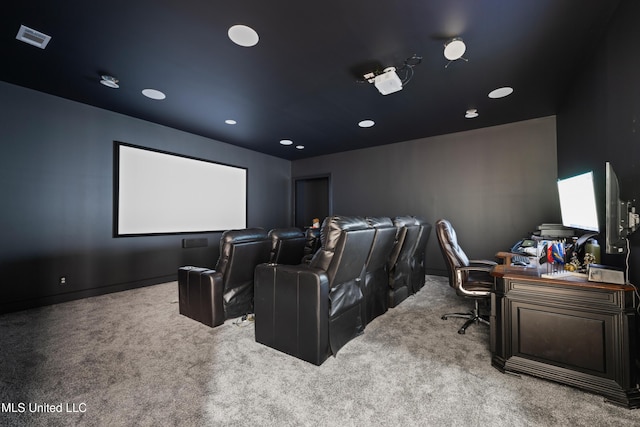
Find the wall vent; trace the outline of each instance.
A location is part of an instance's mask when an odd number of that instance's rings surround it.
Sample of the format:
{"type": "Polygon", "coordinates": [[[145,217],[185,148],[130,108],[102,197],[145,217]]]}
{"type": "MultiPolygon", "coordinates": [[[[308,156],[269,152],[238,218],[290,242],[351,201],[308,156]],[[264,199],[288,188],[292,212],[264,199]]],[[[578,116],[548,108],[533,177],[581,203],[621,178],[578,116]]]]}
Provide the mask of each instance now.
{"type": "Polygon", "coordinates": [[[47,35],[25,26],[21,25],[19,30],[15,38],[34,46],[44,49],[47,45],[51,38],[52,37],[47,35]]]}

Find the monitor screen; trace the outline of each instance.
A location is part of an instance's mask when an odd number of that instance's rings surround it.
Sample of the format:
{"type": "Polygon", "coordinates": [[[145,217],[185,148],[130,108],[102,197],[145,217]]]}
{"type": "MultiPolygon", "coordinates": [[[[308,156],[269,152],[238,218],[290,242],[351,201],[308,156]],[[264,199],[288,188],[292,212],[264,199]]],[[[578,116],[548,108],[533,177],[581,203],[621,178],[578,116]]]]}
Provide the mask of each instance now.
{"type": "Polygon", "coordinates": [[[557,180],[563,226],[585,230],[599,232],[598,217],[596,207],[595,195],[593,177],[593,172],[588,172],[574,177],[557,180]]]}

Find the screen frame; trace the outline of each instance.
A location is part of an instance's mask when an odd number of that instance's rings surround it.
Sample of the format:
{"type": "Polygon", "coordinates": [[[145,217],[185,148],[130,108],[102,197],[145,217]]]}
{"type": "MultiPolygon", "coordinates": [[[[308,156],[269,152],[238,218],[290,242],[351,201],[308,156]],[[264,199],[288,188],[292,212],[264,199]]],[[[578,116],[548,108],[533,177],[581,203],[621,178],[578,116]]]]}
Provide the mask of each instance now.
{"type": "MultiPolygon", "coordinates": [[[[117,141],[113,141],[113,237],[153,236],[162,235],[177,235],[221,232],[231,229],[243,229],[247,227],[248,217],[248,199],[249,181],[248,168],[230,164],[158,149],[117,141]],[[144,152],[152,153],[151,155],[169,156],[181,161],[191,162],[195,165],[203,166],[212,165],[230,169],[235,173],[241,172],[244,182],[242,207],[239,207],[244,213],[238,223],[226,228],[218,227],[202,227],[190,229],[177,230],[159,229],[155,231],[123,231],[121,224],[121,182],[122,178],[121,157],[121,147],[128,149],[140,150],[144,152]]],[[[182,200],[174,196],[174,203],[182,205],[185,212],[191,209],[199,209],[198,200],[182,200]]],[[[216,196],[216,184],[212,183],[210,194],[204,194],[200,199],[206,197],[210,200],[220,196],[216,196]]],[[[228,203],[227,199],[221,202],[228,203]]],[[[189,196],[182,199],[190,199],[189,196]]],[[[173,197],[168,194],[168,198],[173,197]]]]}

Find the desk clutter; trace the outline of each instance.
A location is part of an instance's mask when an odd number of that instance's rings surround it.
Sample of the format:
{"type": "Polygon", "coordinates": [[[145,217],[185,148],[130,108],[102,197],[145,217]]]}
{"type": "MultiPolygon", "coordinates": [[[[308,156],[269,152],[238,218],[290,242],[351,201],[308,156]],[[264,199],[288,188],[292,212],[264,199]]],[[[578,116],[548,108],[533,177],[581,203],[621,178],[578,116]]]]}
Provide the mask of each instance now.
{"type": "Polygon", "coordinates": [[[586,233],[578,237],[574,235],[575,230],[556,224],[541,224],[531,238],[521,240],[512,247],[511,265],[518,266],[532,266],[532,259],[538,265],[546,267],[546,272],[541,273],[541,277],[558,279],[574,277],[590,281],[605,283],[626,284],[624,270],[600,264],[601,254],[600,246],[595,238],[599,233],[586,233]]]}
{"type": "Polygon", "coordinates": [[[257,342],[319,366],[353,338],[363,333],[367,324],[422,288],[425,282],[425,253],[432,226],[425,220],[416,216],[384,217],[331,216],[324,219],[321,226],[306,229],[290,228],[266,230],[258,228],[224,231],[220,241],[220,256],[214,269],[191,266],[180,267],[178,271],[179,313],[211,327],[222,325],[225,320],[255,313],[255,338],[257,342]]]}

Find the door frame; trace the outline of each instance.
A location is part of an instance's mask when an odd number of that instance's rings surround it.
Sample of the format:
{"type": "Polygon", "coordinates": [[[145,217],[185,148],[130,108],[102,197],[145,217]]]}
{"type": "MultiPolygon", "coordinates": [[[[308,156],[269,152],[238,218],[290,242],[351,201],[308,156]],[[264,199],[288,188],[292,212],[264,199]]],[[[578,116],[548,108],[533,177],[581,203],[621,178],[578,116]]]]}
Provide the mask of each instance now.
{"type": "MultiPolygon", "coordinates": [[[[328,214],[328,216],[333,215],[333,205],[332,182],[331,173],[327,173],[323,174],[318,174],[301,176],[292,178],[292,188],[291,192],[292,202],[292,215],[293,225],[295,226],[297,222],[297,212],[296,206],[297,186],[298,182],[303,181],[307,181],[319,179],[326,179],[327,181],[328,214]]],[[[320,218],[321,223],[324,218],[320,218]]]]}

